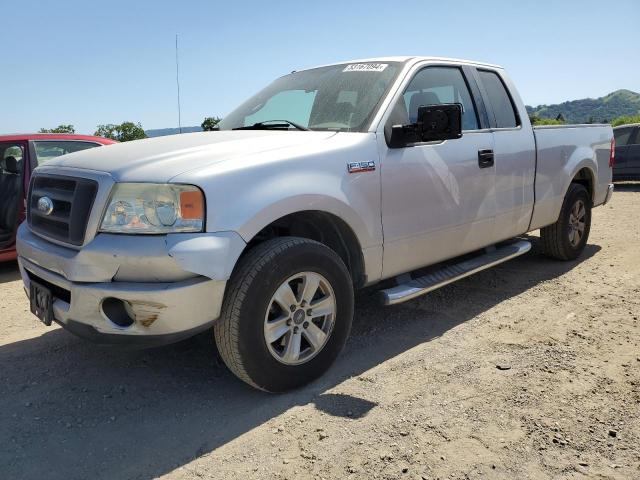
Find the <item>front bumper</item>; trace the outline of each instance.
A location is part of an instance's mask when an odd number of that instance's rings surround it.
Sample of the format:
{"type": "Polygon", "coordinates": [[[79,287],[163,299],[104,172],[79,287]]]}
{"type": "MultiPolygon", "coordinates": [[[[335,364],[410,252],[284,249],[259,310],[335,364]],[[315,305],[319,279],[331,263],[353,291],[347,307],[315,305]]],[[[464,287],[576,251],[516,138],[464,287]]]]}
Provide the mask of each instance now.
{"type": "Polygon", "coordinates": [[[18,234],[18,260],[23,281],[28,295],[31,280],[50,287],[54,293],[53,313],[55,321],[73,333],[98,343],[152,346],[180,340],[206,329],[219,317],[226,284],[233,265],[241,253],[244,243],[232,234],[173,235],[156,237],[99,235],[89,244],[78,250],[55,245],[35,235],[23,223],[18,234]],[[108,297],[126,303],[132,320],[131,325],[121,326],[111,320],[102,305],[108,297]]]}

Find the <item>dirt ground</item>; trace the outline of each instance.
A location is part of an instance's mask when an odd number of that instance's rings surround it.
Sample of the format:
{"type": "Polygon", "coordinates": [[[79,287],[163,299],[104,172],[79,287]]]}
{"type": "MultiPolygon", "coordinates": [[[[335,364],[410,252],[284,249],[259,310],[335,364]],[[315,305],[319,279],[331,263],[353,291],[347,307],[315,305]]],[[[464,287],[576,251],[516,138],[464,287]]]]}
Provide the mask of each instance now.
{"type": "Polygon", "coordinates": [[[328,374],[304,389],[278,396],[256,392],[235,379],[221,363],[209,333],[176,345],[145,351],[123,351],[95,347],[56,327],[46,328],[30,315],[15,264],[0,266],[0,478],[7,479],[195,479],[199,478],[278,479],[475,479],[640,478],[640,184],[619,185],[611,204],[595,210],[591,238],[581,259],[565,263],[541,257],[534,235],[534,250],[525,256],[397,307],[379,307],[369,292],[358,297],[353,333],[345,351],[328,374]]]}

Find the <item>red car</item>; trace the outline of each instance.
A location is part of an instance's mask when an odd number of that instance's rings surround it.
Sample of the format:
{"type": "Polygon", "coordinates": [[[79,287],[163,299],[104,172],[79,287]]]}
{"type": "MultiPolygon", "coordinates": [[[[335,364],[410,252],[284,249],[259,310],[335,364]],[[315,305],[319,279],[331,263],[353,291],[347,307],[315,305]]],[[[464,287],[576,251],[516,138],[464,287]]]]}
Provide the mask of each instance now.
{"type": "Polygon", "coordinates": [[[32,171],[38,166],[44,164],[47,160],[62,155],[90,148],[117,143],[112,140],[100,137],[70,134],[25,134],[21,135],[0,135],[0,262],[16,259],[15,240],[16,229],[25,217],[25,200],[32,171]]]}

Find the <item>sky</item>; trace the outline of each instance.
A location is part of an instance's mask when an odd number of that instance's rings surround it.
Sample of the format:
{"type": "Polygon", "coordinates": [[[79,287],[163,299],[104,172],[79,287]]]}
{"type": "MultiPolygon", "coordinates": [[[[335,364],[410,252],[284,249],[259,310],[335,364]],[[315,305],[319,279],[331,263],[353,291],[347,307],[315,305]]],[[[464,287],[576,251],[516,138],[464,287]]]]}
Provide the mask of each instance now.
{"type": "Polygon", "coordinates": [[[0,133],[27,132],[73,123],[78,133],[93,133],[98,124],[139,121],[145,129],[177,127],[175,35],[179,36],[182,126],[199,125],[205,116],[223,116],[274,79],[293,70],[344,60],[391,55],[421,55],[463,58],[503,65],[514,80],[526,104],[532,105],[556,103],[567,100],[601,96],[623,87],[640,93],[640,67],[637,37],[640,20],[640,0],[605,2],[598,0],[475,1],[387,0],[264,1],[142,0],[91,2],[84,0],[0,0],[0,14],[3,18],[0,34],[0,133]]]}

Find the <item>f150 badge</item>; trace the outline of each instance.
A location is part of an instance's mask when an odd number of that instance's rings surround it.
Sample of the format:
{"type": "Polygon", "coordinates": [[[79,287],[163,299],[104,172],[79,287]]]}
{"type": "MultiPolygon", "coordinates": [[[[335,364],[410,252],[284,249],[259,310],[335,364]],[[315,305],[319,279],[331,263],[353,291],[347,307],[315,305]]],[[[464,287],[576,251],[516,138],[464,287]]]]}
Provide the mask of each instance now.
{"type": "Polygon", "coordinates": [[[351,162],[347,164],[349,174],[350,173],[356,173],[369,171],[373,171],[376,169],[374,161],[363,161],[359,162],[351,162]]]}

